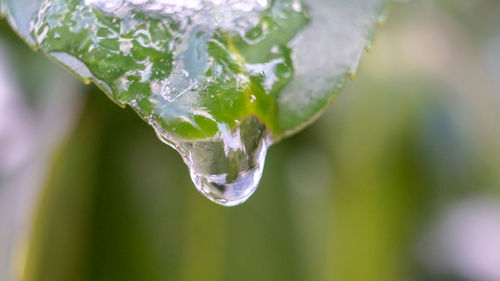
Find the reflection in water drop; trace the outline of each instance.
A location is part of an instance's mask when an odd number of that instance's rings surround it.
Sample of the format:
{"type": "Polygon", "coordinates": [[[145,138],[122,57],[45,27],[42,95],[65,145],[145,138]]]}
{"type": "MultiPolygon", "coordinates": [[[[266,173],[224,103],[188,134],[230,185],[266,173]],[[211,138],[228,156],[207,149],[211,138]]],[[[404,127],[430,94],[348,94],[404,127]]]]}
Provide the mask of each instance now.
{"type": "Polygon", "coordinates": [[[271,137],[264,124],[253,116],[242,121],[240,125],[231,131],[227,125],[220,125],[218,133],[210,139],[193,141],[180,141],[167,134],[157,131],[161,140],[174,148],[181,154],[190,171],[191,177],[198,190],[209,199],[224,206],[233,206],[245,202],[255,191],[261,178],[267,150],[272,143],[271,137]]]}

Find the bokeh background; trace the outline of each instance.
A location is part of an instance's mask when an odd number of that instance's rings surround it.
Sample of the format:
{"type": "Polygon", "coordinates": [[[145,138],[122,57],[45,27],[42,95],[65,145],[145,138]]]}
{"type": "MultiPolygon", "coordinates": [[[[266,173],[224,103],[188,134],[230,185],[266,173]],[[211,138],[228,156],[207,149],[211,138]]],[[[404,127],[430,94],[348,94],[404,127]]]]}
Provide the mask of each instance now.
{"type": "Polygon", "coordinates": [[[117,107],[93,86],[84,86],[38,53],[32,52],[12,33],[4,20],[0,24],[0,281],[84,281],[243,280],[428,281],[500,281],[500,0],[424,0],[391,4],[386,23],[380,28],[372,51],[363,58],[356,80],[348,82],[342,95],[317,122],[300,133],[271,147],[260,187],[249,201],[238,207],[226,208],[215,205],[197,192],[179,155],[157,139],[153,131],[130,110],[117,107]]]}

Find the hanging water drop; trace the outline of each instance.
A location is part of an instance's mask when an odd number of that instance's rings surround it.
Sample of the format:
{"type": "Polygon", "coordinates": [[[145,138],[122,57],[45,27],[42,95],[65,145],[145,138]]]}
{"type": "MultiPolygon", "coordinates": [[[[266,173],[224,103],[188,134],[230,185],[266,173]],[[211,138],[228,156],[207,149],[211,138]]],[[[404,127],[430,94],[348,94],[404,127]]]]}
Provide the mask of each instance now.
{"type": "Polygon", "coordinates": [[[220,124],[218,133],[211,139],[191,141],[178,141],[173,137],[157,131],[161,140],[175,149],[180,153],[190,172],[191,177],[197,189],[210,200],[224,206],[233,206],[245,202],[257,188],[262,175],[267,150],[272,143],[271,137],[264,124],[254,117],[249,117],[241,122],[239,126],[232,130],[225,124],[220,124]]]}

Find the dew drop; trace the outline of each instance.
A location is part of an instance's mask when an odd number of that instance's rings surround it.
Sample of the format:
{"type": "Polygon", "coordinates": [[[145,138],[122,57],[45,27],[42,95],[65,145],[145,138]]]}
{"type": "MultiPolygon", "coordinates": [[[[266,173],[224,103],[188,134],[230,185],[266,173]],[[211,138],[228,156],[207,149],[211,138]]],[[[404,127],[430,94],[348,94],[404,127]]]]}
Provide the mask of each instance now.
{"type": "Polygon", "coordinates": [[[232,130],[225,124],[220,124],[218,133],[210,139],[191,141],[180,141],[169,135],[156,130],[158,135],[162,141],[171,146],[179,152],[188,167],[193,182],[198,190],[206,197],[214,202],[224,206],[234,206],[245,202],[256,190],[262,175],[267,150],[272,143],[272,139],[264,124],[254,117],[249,117],[241,122],[238,127],[232,130]]]}

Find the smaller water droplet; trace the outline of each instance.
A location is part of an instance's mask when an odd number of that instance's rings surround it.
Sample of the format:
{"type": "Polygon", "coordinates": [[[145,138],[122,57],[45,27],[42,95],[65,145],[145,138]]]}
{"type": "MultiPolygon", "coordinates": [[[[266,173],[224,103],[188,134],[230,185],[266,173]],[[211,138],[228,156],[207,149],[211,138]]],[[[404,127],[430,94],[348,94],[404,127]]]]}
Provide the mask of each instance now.
{"type": "Polygon", "coordinates": [[[157,132],[161,140],[175,149],[180,153],[188,167],[194,184],[201,193],[214,202],[224,206],[234,206],[245,202],[255,191],[261,178],[267,150],[272,143],[272,139],[265,125],[253,116],[242,121],[239,126],[232,130],[225,124],[219,124],[219,132],[213,137],[207,140],[189,141],[179,141],[171,136],[157,132]]]}

